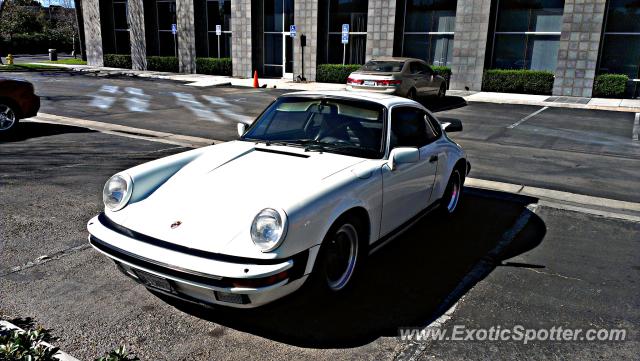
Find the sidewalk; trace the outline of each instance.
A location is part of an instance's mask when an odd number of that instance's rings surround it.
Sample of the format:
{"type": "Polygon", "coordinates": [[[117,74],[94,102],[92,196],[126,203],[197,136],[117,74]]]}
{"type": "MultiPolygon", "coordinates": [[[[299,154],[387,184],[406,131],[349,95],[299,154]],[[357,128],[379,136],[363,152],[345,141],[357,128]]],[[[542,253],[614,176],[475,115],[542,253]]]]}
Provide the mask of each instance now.
{"type": "MultiPolygon", "coordinates": [[[[450,96],[458,96],[469,102],[482,102],[504,104],[514,104],[569,108],[605,110],[614,111],[633,112],[640,113],[640,99],[624,99],[590,98],[538,95],[450,90],[446,93],[450,96]]],[[[56,64],[56,66],[72,69],[76,71],[95,73],[99,76],[120,75],[144,78],[164,79],[183,82],[190,86],[202,87],[227,85],[251,87],[254,79],[243,79],[226,76],[219,76],[200,74],[179,74],[167,72],[129,70],[117,68],[97,67],[82,65],[72,65],[56,64]]],[[[264,87],[293,90],[344,90],[346,86],[342,84],[311,82],[306,83],[294,82],[290,79],[260,79],[259,84],[264,87]]],[[[41,65],[52,65],[43,63],[41,65]]]]}

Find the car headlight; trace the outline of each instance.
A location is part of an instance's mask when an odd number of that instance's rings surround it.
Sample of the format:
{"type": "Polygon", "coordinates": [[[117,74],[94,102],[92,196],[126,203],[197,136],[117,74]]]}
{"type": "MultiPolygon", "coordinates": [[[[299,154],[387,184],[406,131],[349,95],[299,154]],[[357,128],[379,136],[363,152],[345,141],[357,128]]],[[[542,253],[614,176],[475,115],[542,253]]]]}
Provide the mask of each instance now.
{"type": "Polygon", "coordinates": [[[112,211],[118,211],[127,205],[132,193],[132,182],[130,177],[127,174],[121,173],[113,176],[107,181],[103,189],[103,200],[105,207],[112,211]]]}
{"type": "Polygon", "coordinates": [[[277,248],[285,237],[287,228],[286,214],[270,208],[266,208],[259,212],[254,219],[251,228],[251,237],[255,245],[263,252],[268,252],[277,248]]]}

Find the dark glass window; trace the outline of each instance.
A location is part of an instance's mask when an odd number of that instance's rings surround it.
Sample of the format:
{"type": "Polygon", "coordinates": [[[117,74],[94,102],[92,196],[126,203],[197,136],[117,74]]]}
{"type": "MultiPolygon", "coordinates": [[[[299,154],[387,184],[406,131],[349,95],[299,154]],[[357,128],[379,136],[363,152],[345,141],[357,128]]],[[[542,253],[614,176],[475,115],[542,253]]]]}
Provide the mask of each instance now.
{"type": "Polygon", "coordinates": [[[362,64],[365,62],[366,40],[368,5],[368,0],[331,0],[327,3],[329,7],[328,26],[327,63],[343,63],[343,55],[346,64],[362,64]],[[349,24],[349,43],[344,46],[341,41],[342,24],[349,24]]]}
{"type": "Polygon", "coordinates": [[[600,73],[616,73],[627,74],[630,78],[635,79],[640,78],[640,1],[636,0],[612,0],[608,2],[606,26],[603,38],[599,70],[600,73]]]}
{"type": "Polygon", "coordinates": [[[449,65],[453,55],[453,42],[455,27],[455,21],[457,1],[453,0],[407,0],[404,11],[404,33],[402,47],[402,56],[418,58],[424,60],[433,65],[449,65]]]}
{"type": "Polygon", "coordinates": [[[263,18],[264,32],[263,36],[264,46],[263,58],[264,70],[264,75],[268,77],[282,77],[286,73],[292,73],[293,69],[293,41],[289,35],[290,25],[294,25],[294,4],[293,0],[265,0],[263,3],[263,18]]]}
{"type": "Polygon", "coordinates": [[[208,57],[231,57],[231,0],[209,0],[207,3],[207,13],[208,49],[208,57]],[[216,25],[221,25],[223,34],[219,36],[216,33],[216,25]],[[220,43],[220,47],[218,49],[218,39],[220,43]]]}
{"type": "Polygon", "coordinates": [[[438,137],[427,123],[426,115],[424,111],[420,109],[412,107],[396,107],[392,110],[391,129],[391,149],[399,147],[413,147],[420,148],[435,140],[438,137]]]}
{"type": "Polygon", "coordinates": [[[526,69],[554,71],[556,67],[564,5],[564,0],[503,0],[499,2],[496,20],[493,48],[492,67],[506,69],[526,69]]]}
{"type": "Polygon", "coordinates": [[[115,44],[115,54],[130,54],[131,50],[130,43],[130,37],[128,19],[127,0],[119,0],[117,1],[113,1],[113,27],[115,44]]]}
{"type": "Polygon", "coordinates": [[[176,9],[176,5],[175,1],[158,0],[156,4],[157,8],[158,37],[159,45],[159,56],[177,56],[177,36],[172,35],[172,24],[177,24],[176,9]]]}
{"type": "Polygon", "coordinates": [[[384,72],[401,72],[404,66],[404,62],[396,61],[368,61],[361,69],[367,71],[384,72]]]}

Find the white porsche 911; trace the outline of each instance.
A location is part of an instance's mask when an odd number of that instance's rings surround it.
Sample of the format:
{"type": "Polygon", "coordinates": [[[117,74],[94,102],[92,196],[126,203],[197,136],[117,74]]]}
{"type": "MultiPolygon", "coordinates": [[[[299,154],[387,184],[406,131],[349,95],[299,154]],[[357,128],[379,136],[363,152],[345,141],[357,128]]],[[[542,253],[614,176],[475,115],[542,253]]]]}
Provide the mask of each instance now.
{"type": "Polygon", "coordinates": [[[390,95],[340,92],[299,92],[280,96],[249,126],[238,124],[239,140],[188,151],[140,165],[114,175],[105,185],[103,195],[105,211],[88,222],[89,240],[94,247],[115,261],[119,269],[151,290],[193,302],[249,308],[263,305],[296,291],[306,282],[329,293],[341,292],[350,287],[361,270],[365,258],[432,210],[438,210],[446,215],[455,212],[470,167],[463,150],[445,134],[463,129],[459,122],[440,123],[429,111],[414,101],[390,95]]]}

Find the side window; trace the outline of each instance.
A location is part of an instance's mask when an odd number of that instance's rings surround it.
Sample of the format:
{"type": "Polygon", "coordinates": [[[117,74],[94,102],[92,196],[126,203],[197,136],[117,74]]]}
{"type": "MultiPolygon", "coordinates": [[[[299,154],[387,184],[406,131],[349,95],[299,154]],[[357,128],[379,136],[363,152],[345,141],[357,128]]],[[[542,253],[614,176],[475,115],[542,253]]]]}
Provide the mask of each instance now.
{"type": "Polygon", "coordinates": [[[410,73],[416,75],[414,74],[419,74],[421,69],[420,68],[420,63],[414,61],[410,63],[410,73]]]}
{"type": "Polygon", "coordinates": [[[429,75],[433,74],[433,70],[427,65],[420,63],[421,69],[423,74],[429,75]]]}
{"type": "Polygon", "coordinates": [[[420,109],[412,107],[396,107],[392,109],[390,150],[397,147],[412,147],[421,148],[438,138],[429,124],[427,123],[426,113],[420,109]]]}

